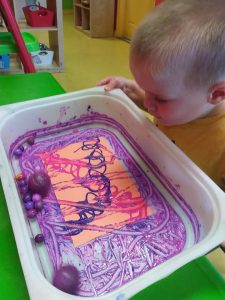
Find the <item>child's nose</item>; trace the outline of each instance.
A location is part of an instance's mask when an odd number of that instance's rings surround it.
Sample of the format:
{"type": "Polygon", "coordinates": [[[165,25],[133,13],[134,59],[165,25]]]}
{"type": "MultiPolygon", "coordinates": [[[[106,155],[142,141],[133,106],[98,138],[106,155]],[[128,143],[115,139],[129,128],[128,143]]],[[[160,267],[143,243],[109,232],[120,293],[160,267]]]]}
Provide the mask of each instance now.
{"type": "Polygon", "coordinates": [[[153,112],[156,111],[156,103],[154,97],[150,95],[146,95],[144,101],[144,106],[149,110],[153,112]]]}

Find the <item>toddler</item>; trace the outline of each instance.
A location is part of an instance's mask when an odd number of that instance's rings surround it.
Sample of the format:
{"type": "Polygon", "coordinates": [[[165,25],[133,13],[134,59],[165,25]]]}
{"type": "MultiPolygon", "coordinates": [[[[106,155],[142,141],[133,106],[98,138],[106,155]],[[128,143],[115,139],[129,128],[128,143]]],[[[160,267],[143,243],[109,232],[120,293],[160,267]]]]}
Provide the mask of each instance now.
{"type": "Polygon", "coordinates": [[[131,41],[130,60],[130,67],[135,81],[120,77],[109,77],[101,81],[96,85],[105,85],[105,90],[109,91],[115,88],[120,88],[138,105],[147,109],[149,114],[153,116],[155,124],[205,172],[225,191],[225,52],[225,0],[167,0],[152,11],[138,27],[131,41]]]}

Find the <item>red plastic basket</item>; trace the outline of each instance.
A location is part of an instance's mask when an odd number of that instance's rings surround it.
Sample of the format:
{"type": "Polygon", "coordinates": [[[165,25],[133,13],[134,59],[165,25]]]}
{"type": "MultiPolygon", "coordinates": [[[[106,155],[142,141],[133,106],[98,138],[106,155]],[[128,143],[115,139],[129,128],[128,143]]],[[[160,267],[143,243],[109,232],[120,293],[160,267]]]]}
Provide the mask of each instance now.
{"type": "Polygon", "coordinates": [[[155,2],[155,6],[156,6],[162,3],[163,2],[165,1],[163,0],[156,0],[155,2]]]}
{"type": "Polygon", "coordinates": [[[54,22],[54,12],[44,7],[36,5],[29,5],[31,6],[27,6],[23,7],[23,11],[28,25],[32,26],[33,27],[48,27],[53,26],[54,22]]]}

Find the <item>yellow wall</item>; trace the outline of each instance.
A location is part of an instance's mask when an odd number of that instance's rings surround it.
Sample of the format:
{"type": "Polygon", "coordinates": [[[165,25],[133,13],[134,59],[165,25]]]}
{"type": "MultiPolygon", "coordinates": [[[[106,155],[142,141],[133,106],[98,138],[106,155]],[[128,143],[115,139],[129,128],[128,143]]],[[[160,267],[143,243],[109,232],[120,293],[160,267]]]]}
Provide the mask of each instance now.
{"type": "Polygon", "coordinates": [[[117,11],[117,17],[116,36],[119,37],[125,37],[129,39],[130,39],[133,33],[137,26],[147,13],[155,7],[155,0],[118,0],[117,11]]]}

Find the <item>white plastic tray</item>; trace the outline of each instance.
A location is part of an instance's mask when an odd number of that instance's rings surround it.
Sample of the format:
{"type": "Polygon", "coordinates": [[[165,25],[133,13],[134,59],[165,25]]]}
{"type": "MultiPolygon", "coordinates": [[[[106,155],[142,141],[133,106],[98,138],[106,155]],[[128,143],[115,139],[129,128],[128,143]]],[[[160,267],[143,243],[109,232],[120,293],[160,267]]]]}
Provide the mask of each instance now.
{"type": "Polygon", "coordinates": [[[34,244],[32,240],[29,224],[25,217],[15,182],[13,166],[9,154],[11,144],[20,136],[29,131],[43,128],[71,120],[75,115],[77,119],[88,112],[91,106],[91,111],[106,115],[122,125],[132,138],[139,146],[145,157],[149,158],[156,167],[155,173],[160,175],[160,184],[170,189],[173,197],[180,200],[180,205],[183,199],[193,212],[197,220],[191,229],[192,241],[188,241],[180,253],[155,267],[144,274],[132,280],[113,291],[101,296],[86,297],[93,300],[102,299],[115,299],[122,295],[127,299],[151,284],[167,276],[185,264],[198,257],[205,254],[225,240],[225,193],[146,118],[142,111],[135,105],[119,89],[106,94],[101,87],[87,90],[81,91],[4,106],[0,107],[0,115],[1,119],[0,126],[0,173],[12,225],[25,278],[31,299],[44,299],[55,300],[84,299],[83,297],[69,295],[57,289],[45,277],[42,272],[36,256],[34,244]]]}

